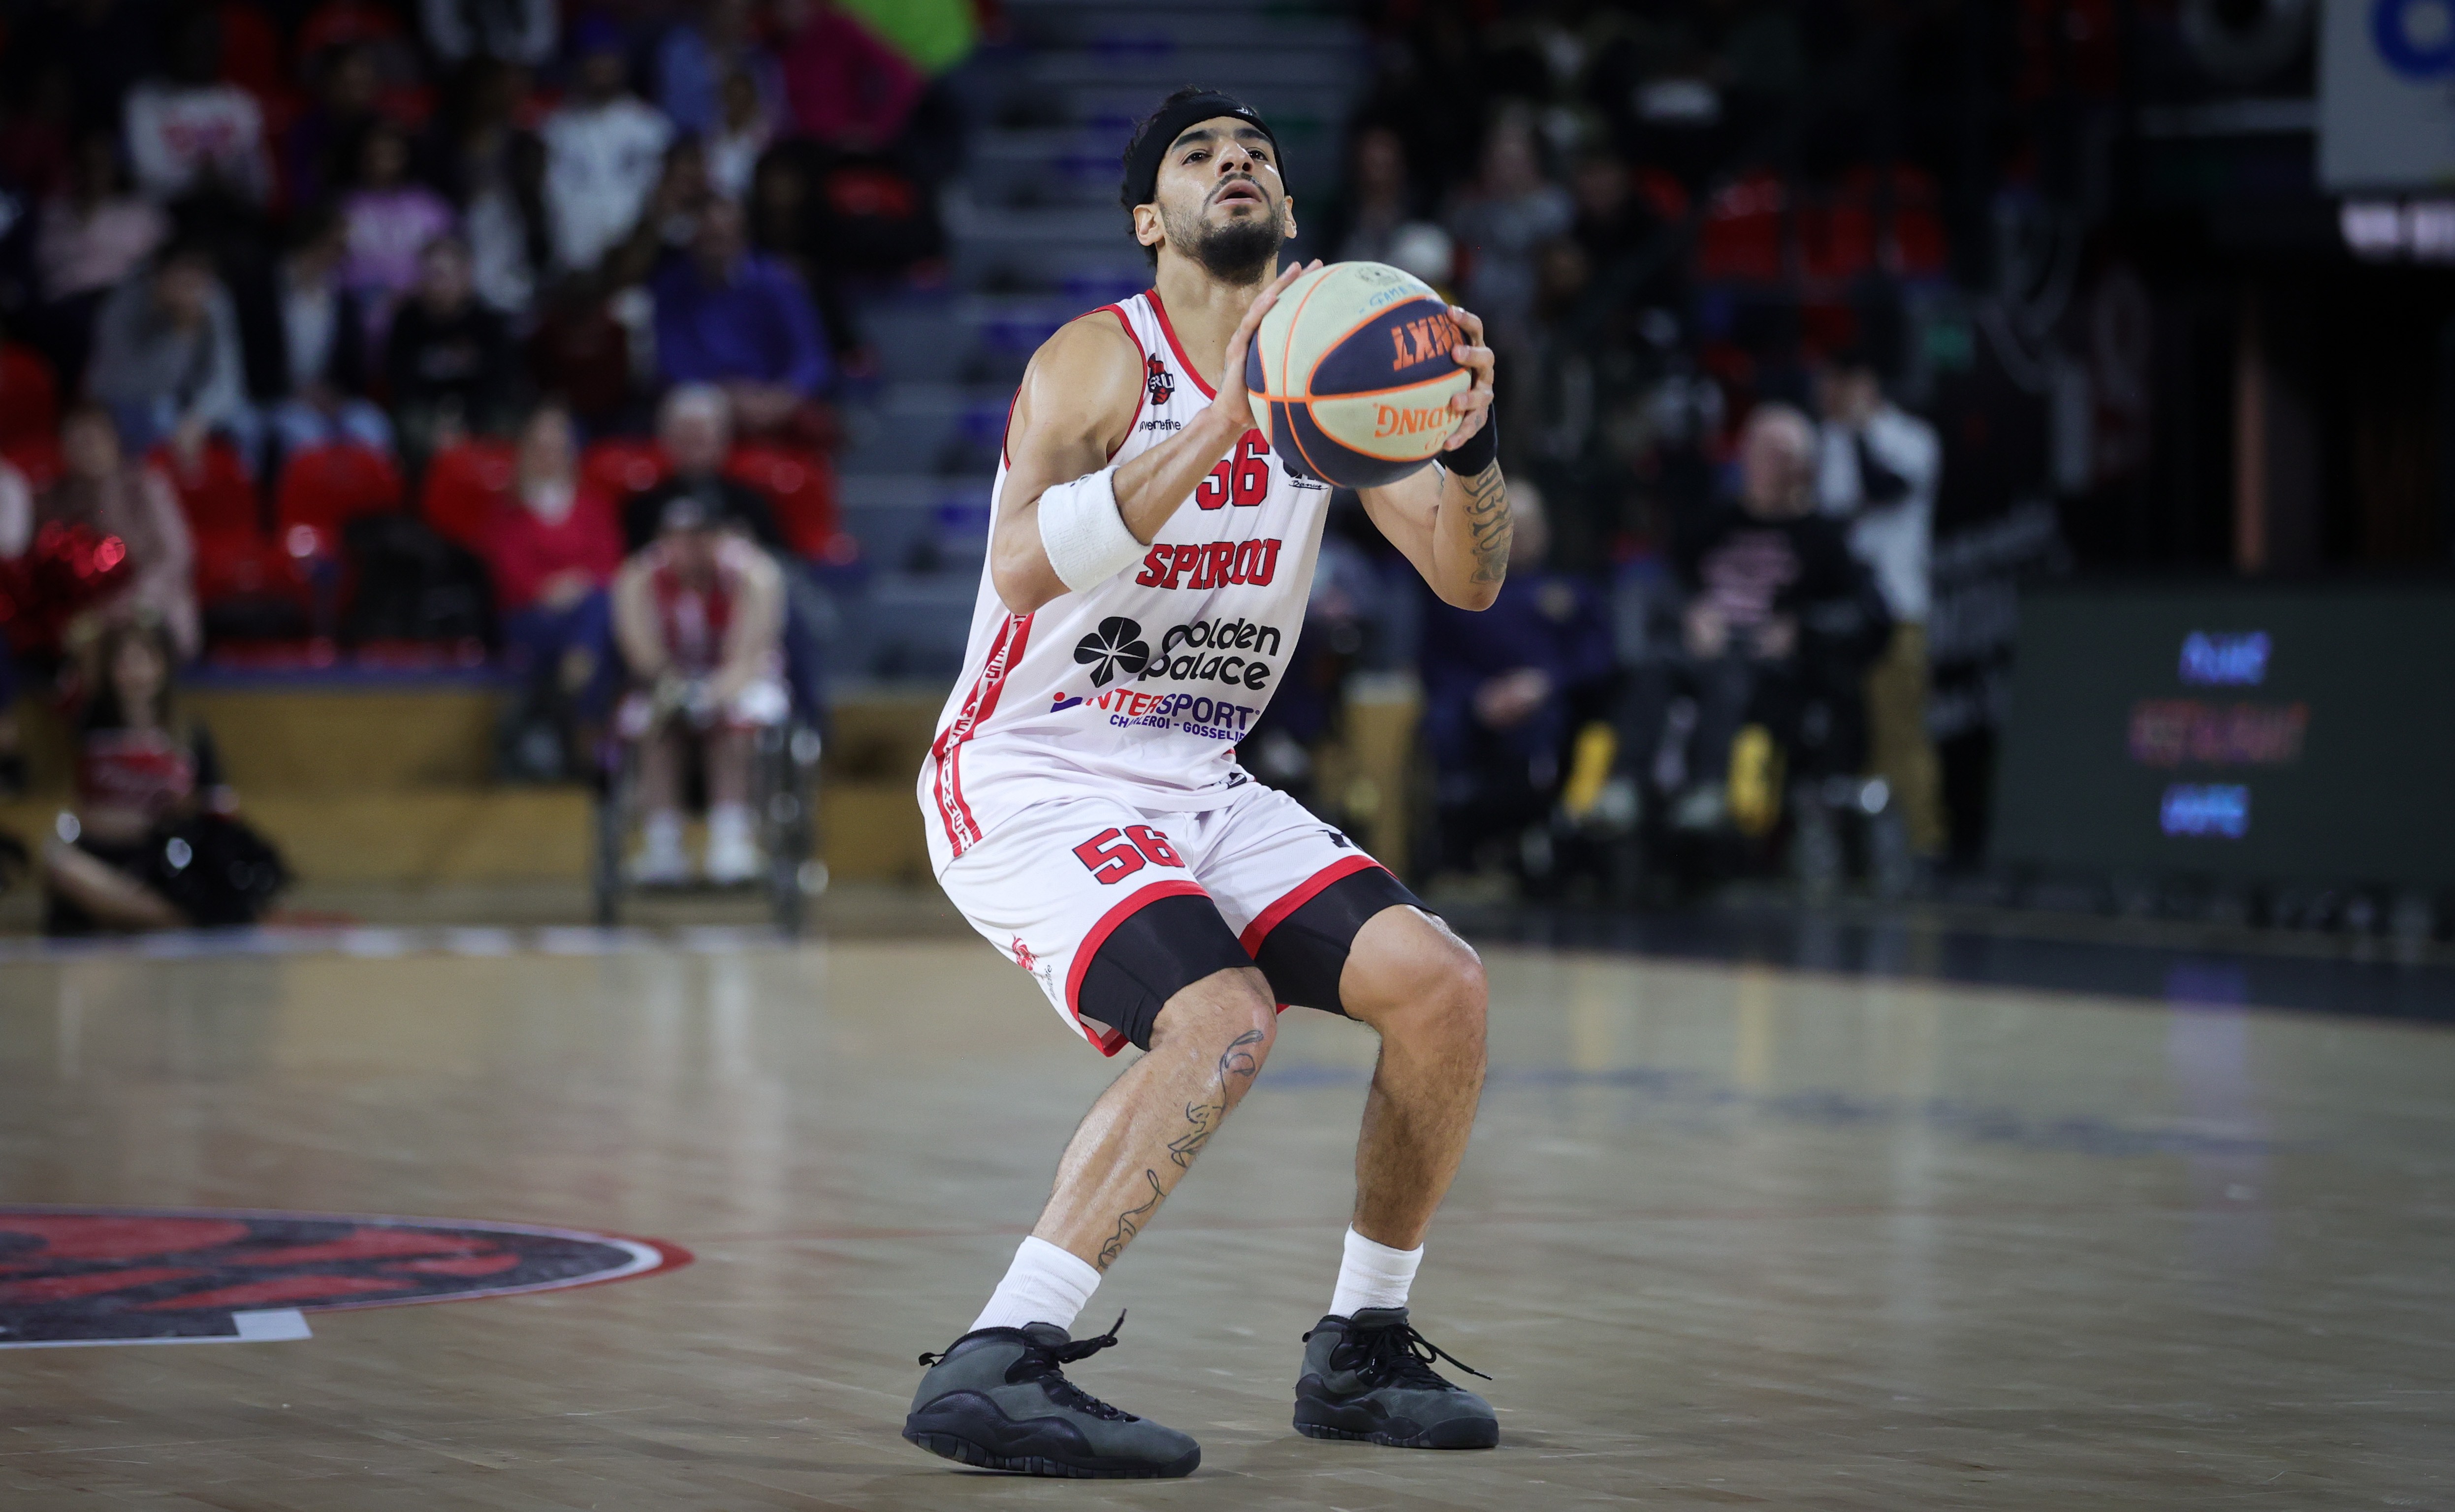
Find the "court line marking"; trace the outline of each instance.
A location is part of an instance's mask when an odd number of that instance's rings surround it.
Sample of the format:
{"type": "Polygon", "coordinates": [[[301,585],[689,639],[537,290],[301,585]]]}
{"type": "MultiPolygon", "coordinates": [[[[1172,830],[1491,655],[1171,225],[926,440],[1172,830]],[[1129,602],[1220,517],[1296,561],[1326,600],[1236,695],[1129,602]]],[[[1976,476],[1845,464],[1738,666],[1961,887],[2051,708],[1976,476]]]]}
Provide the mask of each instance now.
{"type": "Polygon", "coordinates": [[[229,1335],[20,1341],[0,1341],[0,1349],[126,1347],[149,1345],[294,1341],[312,1339],[312,1331],[300,1308],[236,1311],[230,1315],[235,1332],[229,1335]]]}

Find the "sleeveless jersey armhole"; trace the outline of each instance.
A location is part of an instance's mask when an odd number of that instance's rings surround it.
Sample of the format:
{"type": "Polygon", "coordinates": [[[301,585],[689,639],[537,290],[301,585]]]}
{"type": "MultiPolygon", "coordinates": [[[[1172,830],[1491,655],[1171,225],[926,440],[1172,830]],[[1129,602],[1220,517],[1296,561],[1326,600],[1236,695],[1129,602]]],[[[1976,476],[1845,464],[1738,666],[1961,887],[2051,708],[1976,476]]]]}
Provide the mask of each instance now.
{"type": "MultiPolygon", "coordinates": [[[[1133,345],[1146,371],[1149,357],[1133,331],[1129,318],[1121,305],[1112,303],[1088,312],[1094,314],[1104,312],[1115,315],[1122,332],[1133,345]]],[[[1013,411],[1020,398],[1020,382],[1010,395],[1001,436],[1000,454],[1002,466],[1011,469],[1010,444],[1013,411]]],[[[1146,379],[1138,390],[1136,410],[1120,440],[1107,449],[1107,457],[1111,461],[1130,437],[1146,405],[1148,386],[1146,379]]]]}
{"type": "Polygon", "coordinates": [[[1111,462],[1134,433],[1134,430],[1147,405],[1150,385],[1148,375],[1149,355],[1135,333],[1129,318],[1121,305],[1113,303],[1100,308],[1115,316],[1122,331],[1134,346],[1142,364],[1143,376],[1138,388],[1136,408],[1125,432],[1116,444],[1108,448],[1107,456],[1111,462]]]}

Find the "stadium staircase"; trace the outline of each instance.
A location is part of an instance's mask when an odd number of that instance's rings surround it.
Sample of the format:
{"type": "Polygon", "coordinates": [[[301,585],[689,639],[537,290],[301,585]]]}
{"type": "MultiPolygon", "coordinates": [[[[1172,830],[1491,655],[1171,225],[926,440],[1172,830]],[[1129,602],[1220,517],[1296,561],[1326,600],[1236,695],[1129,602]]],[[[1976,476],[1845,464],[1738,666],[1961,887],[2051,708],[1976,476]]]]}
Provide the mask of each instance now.
{"type": "Polygon", "coordinates": [[[1116,201],[1121,154],[1134,121],[1175,88],[1195,83],[1236,92],[1264,112],[1281,137],[1297,194],[1333,183],[1340,132],[1366,72],[1365,38],[1332,6],[1239,0],[1183,9],[1106,0],[1007,0],[1012,37],[967,63],[960,82],[974,118],[965,169],[943,196],[950,272],[943,292],[879,297],[862,310],[866,334],[880,355],[883,381],[874,402],[856,411],[841,469],[844,525],[862,544],[866,574],[848,603],[840,668],[854,681],[927,684],[940,698],[959,671],[985,546],[990,488],[1009,400],[1030,353],[1065,320],[1147,287],[1148,269],[1116,201]]]}

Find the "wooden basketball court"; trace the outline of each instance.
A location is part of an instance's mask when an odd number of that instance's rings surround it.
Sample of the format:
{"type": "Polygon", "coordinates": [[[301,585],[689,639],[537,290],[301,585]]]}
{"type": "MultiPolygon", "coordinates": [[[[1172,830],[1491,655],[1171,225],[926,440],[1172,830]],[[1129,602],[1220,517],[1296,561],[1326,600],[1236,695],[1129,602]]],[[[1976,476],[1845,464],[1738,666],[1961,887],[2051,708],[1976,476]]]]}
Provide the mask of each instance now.
{"type": "Polygon", "coordinates": [[[1129,1308],[1121,1346],[1076,1370],[1085,1387],[1197,1435],[1207,1458],[1187,1483],[1043,1482],[964,1473],[898,1440],[919,1354],[960,1333],[1032,1218],[1060,1141],[1112,1067],[1065,1034],[1025,977],[970,939],[781,946],[711,934],[616,940],[476,932],[307,945],[289,955],[104,954],[0,962],[0,1161],[7,1201],[378,1214],[560,1226],[669,1241],[696,1262],[619,1283],[497,1300],[310,1314],[311,1340],[0,1351],[0,1507],[354,1511],[360,1508],[1537,1507],[1583,1505],[1901,1507],[2445,1506],[2455,1502],[2452,1034],[2386,1022],[1495,947],[1492,1081],[1467,1170],[1431,1240],[1415,1308],[1429,1337],[1490,1374],[1506,1438],[1496,1452],[1437,1455],[1302,1440],[1287,1425],[1293,1368],[1332,1283],[1371,1038],[1354,1025],[1295,1013],[1253,1096],[1085,1315],[1090,1331],[1129,1308]]]}

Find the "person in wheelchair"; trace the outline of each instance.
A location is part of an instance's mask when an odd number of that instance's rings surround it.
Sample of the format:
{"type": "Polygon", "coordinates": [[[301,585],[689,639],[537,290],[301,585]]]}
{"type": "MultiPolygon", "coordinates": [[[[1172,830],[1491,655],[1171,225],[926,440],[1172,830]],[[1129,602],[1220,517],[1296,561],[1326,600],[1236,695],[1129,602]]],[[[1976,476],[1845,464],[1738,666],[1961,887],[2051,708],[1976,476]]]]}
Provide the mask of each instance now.
{"type": "Polygon", "coordinates": [[[642,841],[629,868],[634,880],[650,885],[690,881],[694,871],[682,846],[684,777],[695,751],[703,773],[708,803],[705,879],[726,885],[755,880],[762,867],[750,803],[756,734],[788,720],[792,703],[782,676],[783,586],[779,566],[756,542],[711,515],[700,500],[686,494],[666,500],[656,538],[627,560],[615,580],[614,605],[617,640],[635,686],[617,714],[616,733],[636,756],[642,841]]]}
{"type": "Polygon", "coordinates": [[[1818,513],[1815,489],[1816,433],[1804,413],[1785,403],[1765,403],[1749,414],[1739,441],[1737,495],[1682,532],[1674,554],[1683,595],[1668,647],[1639,664],[1632,677],[1626,750],[1667,802],[1670,826],[1690,832],[1720,829],[1733,816],[1732,754],[1744,729],[1762,728],[1794,779],[1855,770],[1864,722],[1859,679],[1891,631],[1884,600],[1834,518],[1818,513]]]}

